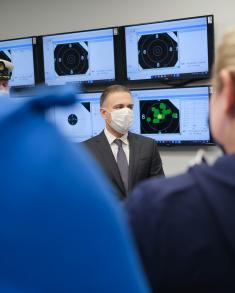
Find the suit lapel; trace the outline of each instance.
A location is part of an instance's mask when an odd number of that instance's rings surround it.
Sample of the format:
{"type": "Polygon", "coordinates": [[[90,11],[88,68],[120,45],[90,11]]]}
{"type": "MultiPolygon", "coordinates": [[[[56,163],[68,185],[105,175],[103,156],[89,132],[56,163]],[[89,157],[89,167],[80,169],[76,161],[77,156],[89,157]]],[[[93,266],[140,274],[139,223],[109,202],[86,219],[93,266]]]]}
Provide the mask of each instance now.
{"type": "Polygon", "coordinates": [[[108,141],[103,131],[98,137],[97,135],[97,147],[102,157],[104,164],[104,165],[108,171],[108,173],[114,175],[112,176],[120,188],[123,192],[125,195],[125,188],[123,183],[121,177],[117,164],[115,159],[108,141]]]}
{"type": "Polygon", "coordinates": [[[128,133],[129,147],[129,153],[130,151],[129,160],[129,189],[130,191],[133,187],[135,177],[137,170],[138,165],[138,161],[140,157],[141,146],[139,143],[138,138],[134,136],[131,132],[128,133]]]}

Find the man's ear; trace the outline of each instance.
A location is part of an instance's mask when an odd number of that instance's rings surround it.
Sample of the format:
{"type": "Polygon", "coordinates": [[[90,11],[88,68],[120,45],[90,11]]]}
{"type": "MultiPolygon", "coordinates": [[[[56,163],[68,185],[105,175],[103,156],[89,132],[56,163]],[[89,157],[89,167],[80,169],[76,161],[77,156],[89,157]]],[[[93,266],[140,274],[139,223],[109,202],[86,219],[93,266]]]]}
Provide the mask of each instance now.
{"type": "Polygon", "coordinates": [[[0,89],[3,91],[8,91],[9,90],[8,81],[1,81],[0,84],[0,89]]]}
{"type": "Polygon", "coordinates": [[[229,115],[235,116],[235,81],[232,76],[230,72],[227,70],[225,69],[221,71],[220,76],[222,87],[222,96],[224,100],[224,106],[225,112],[229,115]]]}
{"type": "Polygon", "coordinates": [[[100,112],[103,118],[106,119],[107,119],[107,112],[104,108],[100,108],[100,112]]]}

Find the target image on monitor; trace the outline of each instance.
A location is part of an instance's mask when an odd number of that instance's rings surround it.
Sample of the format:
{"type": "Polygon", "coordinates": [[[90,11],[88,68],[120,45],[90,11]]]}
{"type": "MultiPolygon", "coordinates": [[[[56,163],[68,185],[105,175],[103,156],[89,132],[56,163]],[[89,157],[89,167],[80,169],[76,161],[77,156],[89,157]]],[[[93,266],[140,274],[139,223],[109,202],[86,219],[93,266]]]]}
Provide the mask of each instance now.
{"type": "Polygon", "coordinates": [[[93,93],[86,93],[77,95],[77,100],[75,104],[67,107],[56,107],[48,112],[48,116],[49,120],[56,124],[60,131],[73,142],[81,142],[94,136],[100,133],[105,127],[105,123],[100,113],[100,97],[101,93],[97,92],[93,93]]]}
{"type": "Polygon", "coordinates": [[[167,32],[169,33],[164,33],[145,35],[140,36],[138,42],[138,60],[139,64],[142,69],[150,69],[168,67],[173,67],[177,65],[178,59],[178,47],[177,32],[167,32]]]}
{"type": "Polygon", "coordinates": [[[11,78],[9,82],[10,87],[15,88],[23,87],[34,86],[36,82],[35,73],[35,61],[34,50],[33,39],[31,36],[30,38],[14,39],[8,40],[4,40],[0,41],[0,59],[3,59],[13,63],[14,68],[13,69],[11,78]]]}
{"type": "Polygon", "coordinates": [[[160,134],[163,133],[179,133],[179,110],[170,100],[166,99],[160,100],[148,100],[140,101],[140,114],[141,134],[154,133],[160,134]]]}
{"type": "Polygon", "coordinates": [[[7,60],[5,61],[11,62],[11,50],[6,50],[4,51],[0,51],[0,59],[7,60]]]}
{"type": "Polygon", "coordinates": [[[70,75],[81,74],[86,74],[88,70],[89,65],[88,62],[88,42],[76,42],[78,43],[61,44],[56,46],[54,51],[55,65],[55,69],[56,73],[60,76],[70,75]]]}
{"type": "Polygon", "coordinates": [[[110,82],[114,81],[116,77],[115,64],[115,47],[117,37],[114,33],[114,28],[110,28],[104,29],[76,32],[44,36],[42,36],[43,58],[45,83],[50,86],[57,85],[64,85],[74,83],[95,83],[110,82]]]}
{"type": "Polygon", "coordinates": [[[77,115],[72,113],[73,114],[69,114],[68,119],[68,123],[71,125],[76,125],[78,122],[78,116],[77,115]]]}
{"type": "Polygon", "coordinates": [[[167,145],[172,144],[176,145],[195,144],[210,144],[212,143],[208,121],[209,113],[209,107],[210,87],[206,86],[201,86],[197,87],[191,87],[151,89],[138,89],[131,91],[134,103],[134,120],[130,130],[132,132],[153,138],[158,144],[167,145]]]}
{"type": "Polygon", "coordinates": [[[124,52],[125,58],[124,64],[126,64],[125,69],[124,78],[129,81],[142,81],[165,80],[190,79],[197,78],[209,78],[214,56],[214,36],[213,15],[203,16],[150,23],[131,25],[122,27],[124,34],[123,41],[125,48],[124,52]]]}

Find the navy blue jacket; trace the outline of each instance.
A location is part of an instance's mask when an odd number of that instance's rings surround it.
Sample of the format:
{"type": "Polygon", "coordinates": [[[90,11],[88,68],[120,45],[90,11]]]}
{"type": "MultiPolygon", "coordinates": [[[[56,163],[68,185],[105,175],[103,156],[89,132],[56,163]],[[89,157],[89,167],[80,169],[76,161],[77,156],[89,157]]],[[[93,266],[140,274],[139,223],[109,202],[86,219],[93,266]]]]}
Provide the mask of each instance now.
{"type": "Polygon", "coordinates": [[[24,103],[14,102],[0,96],[0,292],[15,293],[36,293],[111,292],[148,292],[145,280],[137,258],[135,250],[121,210],[114,197],[112,189],[99,168],[81,146],[76,149],[66,141],[56,128],[44,119],[44,112],[49,106],[61,104],[68,104],[75,100],[75,95],[67,90],[45,92],[42,97],[35,98],[24,103]]]}
{"type": "Polygon", "coordinates": [[[137,187],[127,200],[126,206],[130,221],[144,266],[154,292],[207,292],[216,293],[235,292],[235,155],[226,155],[218,159],[212,167],[205,164],[194,166],[185,174],[167,179],[155,179],[146,181],[137,187]]]}

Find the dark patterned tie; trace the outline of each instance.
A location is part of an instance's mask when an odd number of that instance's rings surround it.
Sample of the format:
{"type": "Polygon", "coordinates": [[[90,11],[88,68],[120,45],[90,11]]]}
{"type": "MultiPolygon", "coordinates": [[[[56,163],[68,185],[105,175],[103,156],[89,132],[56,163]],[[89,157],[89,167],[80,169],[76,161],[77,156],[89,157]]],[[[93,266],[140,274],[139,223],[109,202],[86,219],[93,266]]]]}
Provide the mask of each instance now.
{"type": "Polygon", "coordinates": [[[117,159],[117,163],[121,176],[123,182],[125,187],[126,193],[128,190],[128,179],[129,169],[127,160],[126,155],[122,147],[122,140],[118,139],[115,139],[114,142],[115,143],[118,145],[117,159]]]}

